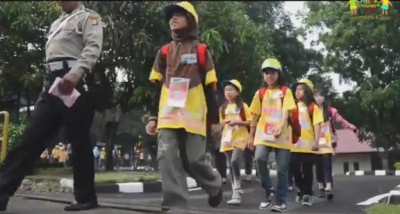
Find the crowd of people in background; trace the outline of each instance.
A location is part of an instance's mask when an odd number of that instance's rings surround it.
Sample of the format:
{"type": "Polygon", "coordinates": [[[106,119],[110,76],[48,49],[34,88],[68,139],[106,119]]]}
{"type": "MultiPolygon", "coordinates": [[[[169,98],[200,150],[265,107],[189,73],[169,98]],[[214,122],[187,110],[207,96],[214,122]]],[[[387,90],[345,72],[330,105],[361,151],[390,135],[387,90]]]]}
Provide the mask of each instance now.
{"type": "Polygon", "coordinates": [[[72,152],[71,145],[70,143],[65,144],[61,142],[57,144],[52,148],[51,149],[47,148],[43,151],[40,157],[41,163],[58,164],[63,164],[64,166],[65,167],[70,166],[70,161],[72,152]]]}

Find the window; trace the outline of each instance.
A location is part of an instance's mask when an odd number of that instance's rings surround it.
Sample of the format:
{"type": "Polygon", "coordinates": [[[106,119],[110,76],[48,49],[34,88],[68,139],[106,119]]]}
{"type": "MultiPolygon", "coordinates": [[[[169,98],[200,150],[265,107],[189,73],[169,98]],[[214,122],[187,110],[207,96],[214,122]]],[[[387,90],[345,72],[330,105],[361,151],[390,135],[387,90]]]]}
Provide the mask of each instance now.
{"type": "Polygon", "coordinates": [[[354,162],[353,165],[354,171],[356,171],[360,170],[359,165],[359,163],[358,162],[354,162]]]}
{"type": "Polygon", "coordinates": [[[347,174],[345,173],[349,171],[349,163],[348,162],[344,162],[343,164],[344,174],[347,174]]]}

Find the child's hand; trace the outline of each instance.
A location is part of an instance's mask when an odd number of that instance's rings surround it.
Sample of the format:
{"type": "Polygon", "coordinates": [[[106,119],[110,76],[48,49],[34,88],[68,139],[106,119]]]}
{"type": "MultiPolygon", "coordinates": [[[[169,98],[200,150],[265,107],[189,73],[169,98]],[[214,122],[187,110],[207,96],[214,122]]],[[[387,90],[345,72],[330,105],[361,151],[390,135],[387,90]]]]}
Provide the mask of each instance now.
{"type": "Polygon", "coordinates": [[[312,151],[318,151],[319,149],[318,141],[316,141],[316,144],[315,142],[312,148],[312,151]]]}
{"type": "Polygon", "coordinates": [[[283,127],[282,129],[282,127],[278,127],[277,129],[276,127],[274,134],[275,138],[277,138],[281,135],[283,127]]]}
{"type": "Polygon", "coordinates": [[[254,137],[252,136],[251,135],[248,139],[247,146],[250,150],[254,150],[254,137]]]}

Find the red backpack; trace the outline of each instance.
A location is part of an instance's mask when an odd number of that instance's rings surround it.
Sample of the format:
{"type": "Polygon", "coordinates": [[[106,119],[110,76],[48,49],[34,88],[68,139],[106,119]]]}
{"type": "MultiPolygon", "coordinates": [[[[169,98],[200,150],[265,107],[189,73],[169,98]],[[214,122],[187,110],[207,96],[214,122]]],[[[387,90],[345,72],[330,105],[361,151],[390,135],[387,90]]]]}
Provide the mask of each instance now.
{"type": "MultiPolygon", "coordinates": [[[[299,122],[299,115],[298,110],[297,108],[291,111],[288,119],[288,123],[292,128],[292,142],[293,144],[297,143],[298,139],[300,138],[301,132],[301,126],[299,122]]],[[[263,99],[266,92],[267,88],[264,87],[259,89],[259,97],[262,105],[262,103],[263,99]]],[[[281,89],[282,94],[281,101],[283,105],[283,103],[286,92],[288,88],[287,86],[282,86],[281,89]]],[[[313,103],[308,106],[308,107],[310,118],[312,122],[312,117],[315,103],[313,103]]]]}

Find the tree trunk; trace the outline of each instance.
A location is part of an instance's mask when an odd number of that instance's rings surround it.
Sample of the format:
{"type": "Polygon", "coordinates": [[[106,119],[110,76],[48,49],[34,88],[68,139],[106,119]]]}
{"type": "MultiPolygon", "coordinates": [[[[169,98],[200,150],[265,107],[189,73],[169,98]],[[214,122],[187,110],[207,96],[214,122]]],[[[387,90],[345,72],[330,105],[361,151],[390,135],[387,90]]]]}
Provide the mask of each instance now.
{"type": "Polygon", "coordinates": [[[119,122],[117,121],[108,121],[105,128],[106,130],[107,139],[106,146],[106,163],[105,170],[108,171],[113,171],[114,169],[114,163],[113,156],[112,152],[114,147],[114,141],[117,131],[119,124],[119,122]]]}

